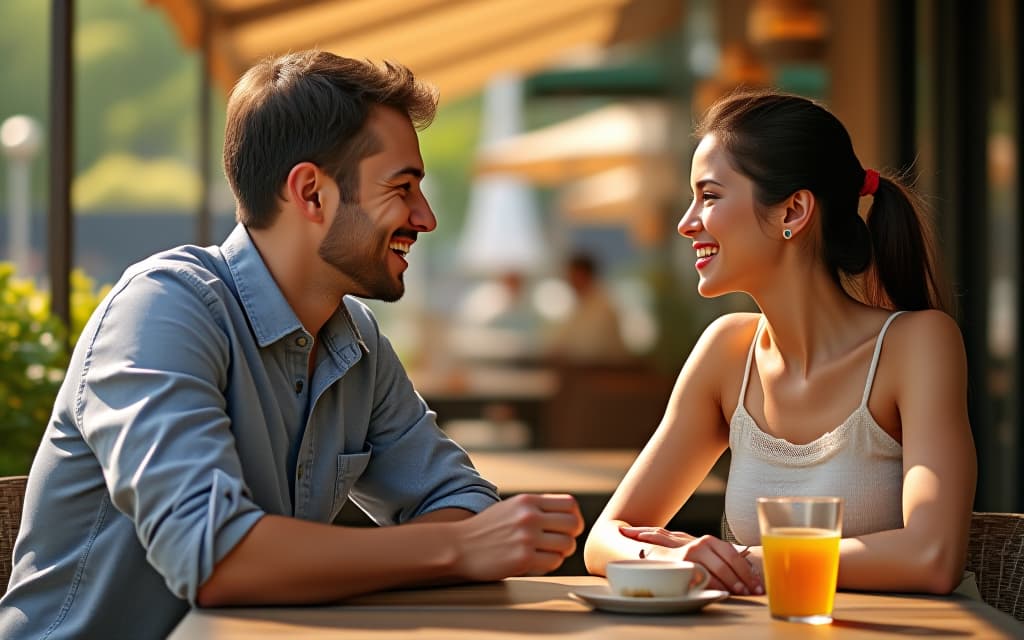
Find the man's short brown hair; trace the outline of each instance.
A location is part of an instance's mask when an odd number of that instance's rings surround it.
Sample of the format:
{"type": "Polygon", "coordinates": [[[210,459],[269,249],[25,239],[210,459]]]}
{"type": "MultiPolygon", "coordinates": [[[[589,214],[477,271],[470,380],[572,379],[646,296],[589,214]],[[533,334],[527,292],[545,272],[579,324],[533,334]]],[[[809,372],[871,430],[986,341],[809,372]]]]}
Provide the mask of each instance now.
{"type": "Polygon", "coordinates": [[[373,106],[381,105],[394,108],[408,115],[414,126],[421,130],[433,120],[437,105],[437,93],[434,88],[416,80],[412,72],[400,64],[389,62],[379,65],[368,61],[345,58],[323,51],[311,50],[265,59],[247,71],[234,87],[228,102],[224,146],[225,173],[237,202],[237,219],[247,227],[263,229],[272,223],[278,210],[278,196],[291,168],[302,161],[314,163],[332,176],[339,185],[342,200],[357,202],[358,161],[374,152],[377,142],[364,126],[373,106]]]}

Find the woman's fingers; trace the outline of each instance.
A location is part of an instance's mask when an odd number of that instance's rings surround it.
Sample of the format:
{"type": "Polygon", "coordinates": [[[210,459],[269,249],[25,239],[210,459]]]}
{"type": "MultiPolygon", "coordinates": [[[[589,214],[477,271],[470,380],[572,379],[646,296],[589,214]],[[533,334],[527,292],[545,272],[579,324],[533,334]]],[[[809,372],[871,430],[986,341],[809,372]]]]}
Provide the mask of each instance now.
{"type": "Polygon", "coordinates": [[[620,527],[620,532],[625,536],[636,540],[673,548],[682,546],[691,542],[694,538],[688,534],[680,532],[672,532],[660,527],[620,527]]]}
{"type": "Polygon", "coordinates": [[[702,564],[711,574],[710,588],[722,589],[737,594],[764,594],[763,584],[750,563],[735,546],[712,536],[704,536],[697,538],[681,532],[673,532],[660,527],[647,527],[625,526],[620,528],[621,534],[635,540],[667,548],[682,548],[681,558],[702,564]]]}
{"type": "Polygon", "coordinates": [[[712,582],[717,581],[722,588],[736,594],[764,594],[762,582],[755,574],[751,565],[731,544],[710,536],[703,536],[687,546],[683,555],[685,559],[703,564],[712,575],[712,582]]]}

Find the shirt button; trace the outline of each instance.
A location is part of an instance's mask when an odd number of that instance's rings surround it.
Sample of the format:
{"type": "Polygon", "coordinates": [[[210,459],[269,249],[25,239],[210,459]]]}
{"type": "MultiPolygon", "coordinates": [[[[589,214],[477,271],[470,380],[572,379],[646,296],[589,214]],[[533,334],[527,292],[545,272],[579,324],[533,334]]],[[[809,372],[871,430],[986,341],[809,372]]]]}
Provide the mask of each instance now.
{"type": "Polygon", "coordinates": [[[303,347],[307,346],[308,342],[308,340],[305,336],[301,336],[296,339],[296,343],[298,347],[303,347]]]}
{"type": "Polygon", "coordinates": [[[302,380],[300,379],[301,380],[296,380],[295,385],[295,390],[296,394],[300,394],[304,388],[304,384],[302,380]]]}

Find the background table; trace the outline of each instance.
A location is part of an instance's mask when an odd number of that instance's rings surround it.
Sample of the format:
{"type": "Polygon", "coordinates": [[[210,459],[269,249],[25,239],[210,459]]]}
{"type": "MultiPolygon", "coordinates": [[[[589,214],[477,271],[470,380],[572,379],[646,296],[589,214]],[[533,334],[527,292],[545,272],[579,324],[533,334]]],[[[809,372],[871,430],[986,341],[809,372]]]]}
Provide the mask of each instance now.
{"type": "Polygon", "coordinates": [[[238,640],[256,638],[362,638],[416,640],[506,640],[559,636],[593,639],[674,639],[689,637],[714,639],[823,638],[876,640],[895,637],[1024,638],[1024,625],[987,605],[957,596],[939,597],[844,593],[837,594],[833,625],[817,627],[773,620],[768,613],[766,597],[740,597],[709,605],[700,613],[681,615],[626,615],[595,612],[567,595],[576,586],[605,584],[603,579],[590,577],[513,578],[499,583],[382,593],[356,598],[336,606],[192,610],[170,636],[171,640],[238,640]]]}
{"type": "MultiPolygon", "coordinates": [[[[591,526],[638,454],[637,450],[613,449],[609,450],[557,450],[477,451],[470,452],[471,459],[482,475],[497,486],[502,497],[523,493],[571,493],[577,498],[585,523],[576,554],[567,558],[556,575],[582,575],[586,573],[582,557],[582,547],[591,526]]],[[[707,477],[687,503],[669,523],[669,528],[697,535],[708,534],[718,535],[724,506],[725,479],[713,474],[707,477]]],[[[335,522],[346,525],[366,525],[371,523],[363,513],[349,503],[335,522]]]]}

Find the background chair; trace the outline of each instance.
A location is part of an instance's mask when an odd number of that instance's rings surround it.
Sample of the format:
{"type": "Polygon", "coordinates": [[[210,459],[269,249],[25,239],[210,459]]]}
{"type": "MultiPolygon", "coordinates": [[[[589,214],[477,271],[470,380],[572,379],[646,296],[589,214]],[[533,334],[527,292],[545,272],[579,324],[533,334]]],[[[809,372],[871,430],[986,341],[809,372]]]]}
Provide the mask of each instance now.
{"type": "Polygon", "coordinates": [[[620,364],[576,363],[562,363],[555,367],[559,381],[557,391],[547,404],[543,425],[536,444],[539,448],[556,449],[600,449],[623,448],[639,449],[643,447],[661,420],[675,380],[674,376],[662,372],[642,363],[633,362],[620,364]]]}
{"type": "Polygon", "coordinates": [[[6,592],[12,568],[12,555],[14,543],[17,536],[21,521],[23,502],[27,480],[27,476],[12,476],[0,478],[0,595],[6,592]]]}
{"type": "Polygon", "coordinates": [[[974,512],[972,516],[966,569],[975,573],[977,584],[984,602],[1024,622],[1024,514],[974,512]]]}

